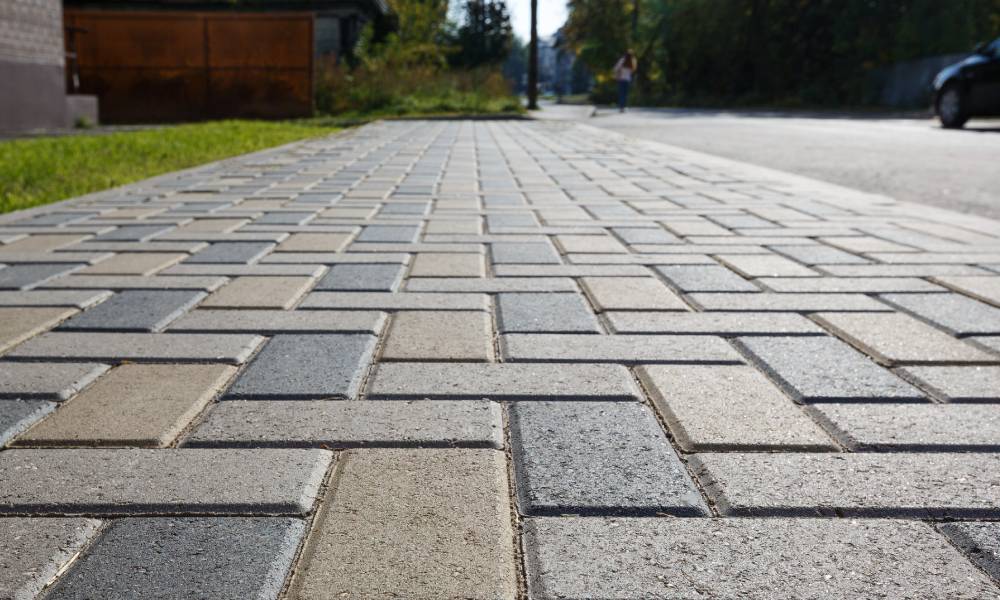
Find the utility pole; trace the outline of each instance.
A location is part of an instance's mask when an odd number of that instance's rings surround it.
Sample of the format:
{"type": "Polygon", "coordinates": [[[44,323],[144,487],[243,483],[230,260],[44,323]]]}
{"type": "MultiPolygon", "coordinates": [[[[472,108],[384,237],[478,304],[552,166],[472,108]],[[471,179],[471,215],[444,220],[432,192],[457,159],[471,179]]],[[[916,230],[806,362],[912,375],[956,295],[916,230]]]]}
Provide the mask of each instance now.
{"type": "Polygon", "coordinates": [[[537,22],[537,0],[531,0],[531,28],[529,48],[528,83],[528,110],[538,110],[537,96],[538,92],[538,45],[537,22]]]}

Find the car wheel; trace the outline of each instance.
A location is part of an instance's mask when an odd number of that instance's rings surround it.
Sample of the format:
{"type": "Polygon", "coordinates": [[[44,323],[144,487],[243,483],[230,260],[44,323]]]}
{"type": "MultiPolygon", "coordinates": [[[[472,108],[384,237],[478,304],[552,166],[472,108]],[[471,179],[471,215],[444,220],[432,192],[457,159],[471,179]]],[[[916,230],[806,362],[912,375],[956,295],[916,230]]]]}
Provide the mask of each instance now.
{"type": "Polygon", "coordinates": [[[939,96],[937,104],[937,113],[942,126],[946,128],[960,128],[965,124],[969,117],[966,113],[965,100],[960,88],[956,85],[952,84],[947,86],[939,96]]]}

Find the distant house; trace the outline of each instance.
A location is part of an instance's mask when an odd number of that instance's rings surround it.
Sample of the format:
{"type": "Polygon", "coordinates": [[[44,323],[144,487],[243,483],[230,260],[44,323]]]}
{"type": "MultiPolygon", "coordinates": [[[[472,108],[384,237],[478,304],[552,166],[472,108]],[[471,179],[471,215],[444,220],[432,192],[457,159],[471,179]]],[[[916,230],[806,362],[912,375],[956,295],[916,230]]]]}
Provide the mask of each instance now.
{"type": "Polygon", "coordinates": [[[385,16],[389,9],[383,0],[63,0],[67,45],[71,56],[67,69],[67,86],[99,97],[102,123],[144,123],[239,117],[277,118],[307,116],[312,113],[314,68],[318,58],[339,60],[352,50],[365,23],[385,16]]]}
{"type": "Polygon", "coordinates": [[[0,0],[0,133],[10,133],[70,126],[78,114],[95,111],[93,99],[67,95],[64,80],[64,50],[61,0],[0,0]]]}

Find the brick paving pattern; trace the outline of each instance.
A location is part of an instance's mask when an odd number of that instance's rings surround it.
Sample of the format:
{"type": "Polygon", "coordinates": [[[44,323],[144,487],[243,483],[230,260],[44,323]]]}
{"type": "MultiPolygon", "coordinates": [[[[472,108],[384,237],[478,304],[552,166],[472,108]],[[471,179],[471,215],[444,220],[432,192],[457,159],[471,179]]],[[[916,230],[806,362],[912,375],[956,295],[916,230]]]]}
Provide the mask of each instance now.
{"type": "Polygon", "coordinates": [[[0,598],[968,598],[1000,597],[1000,222],[923,208],[568,123],[443,121],[379,123],[0,218],[0,598]]]}

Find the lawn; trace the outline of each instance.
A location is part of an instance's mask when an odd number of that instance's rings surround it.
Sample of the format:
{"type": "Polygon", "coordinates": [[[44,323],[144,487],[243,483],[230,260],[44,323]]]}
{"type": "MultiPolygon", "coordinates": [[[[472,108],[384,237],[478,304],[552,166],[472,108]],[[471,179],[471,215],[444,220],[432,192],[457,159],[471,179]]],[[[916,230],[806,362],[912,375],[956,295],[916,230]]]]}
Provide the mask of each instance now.
{"type": "Polygon", "coordinates": [[[270,122],[260,121],[232,120],[173,126],[137,131],[23,139],[0,142],[0,213],[22,209],[84,194],[144,179],[152,176],[303,139],[329,134],[340,129],[335,122],[305,121],[270,122]]]}

